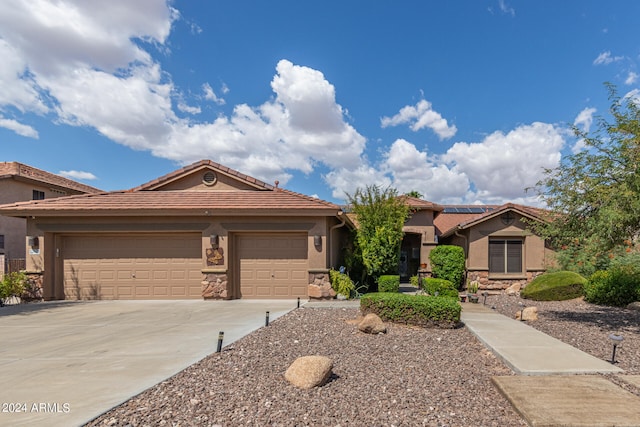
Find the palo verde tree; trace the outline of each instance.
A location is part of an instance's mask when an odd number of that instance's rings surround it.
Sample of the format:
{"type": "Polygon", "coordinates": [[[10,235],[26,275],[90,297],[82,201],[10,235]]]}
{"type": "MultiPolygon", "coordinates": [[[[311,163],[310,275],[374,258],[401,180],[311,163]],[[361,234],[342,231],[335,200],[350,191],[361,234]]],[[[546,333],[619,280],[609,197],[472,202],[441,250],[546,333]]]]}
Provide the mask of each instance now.
{"type": "Polygon", "coordinates": [[[356,233],[355,243],[360,254],[365,274],[370,278],[374,278],[384,274],[397,274],[400,248],[403,236],[402,228],[409,215],[409,207],[404,201],[402,197],[398,197],[397,190],[390,187],[383,189],[375,185],[361,189],[357,189],[354,195],[347,195],[358,225],[356,233]]]}
{"type": "Polygon", "coordinates": [[[611,106],[609,112],[612,117],[608,120],[599,116],[596,131],[587,132],[574,126],[574,134],[583,141],[584,149],[563,159],[557,168],[545,171],[545,178],[537,183],[536,189],[553,212],[548,223],[533,225],[560,250],[560,259],[565,268],[575,266],[584,273],[589,273],[598,268],[605,268],[613,254],[623,248],[630,248],[640,232],[640,108],[637,99],[630,97],[619,98],[615,86],[607,84],[611,106]]]}

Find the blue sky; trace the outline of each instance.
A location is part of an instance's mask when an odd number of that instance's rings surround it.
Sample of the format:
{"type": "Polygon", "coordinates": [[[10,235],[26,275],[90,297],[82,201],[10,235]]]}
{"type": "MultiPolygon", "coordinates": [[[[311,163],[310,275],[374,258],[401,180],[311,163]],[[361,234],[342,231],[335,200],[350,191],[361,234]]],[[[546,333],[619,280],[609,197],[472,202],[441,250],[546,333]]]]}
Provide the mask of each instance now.
{"type": "Polygon", "coordinates": [[[524,191],[541,179],[543,168],[554,168],[563,156],[581,148],[569,129],[573,125],[592,130],[599,115],[606,116],[609,103],[603,82],[614,82],[621,96],[638,96],[640,84],[640,2],[478,0],[456,1],[262,1],[66,0],[6,0],[0,14],[0,161],[18,161],[107,190],[129,189],[192,162],[208,158],[265,181],[342,204],[345,194],[369,184],[390,185],[402,192],[417,190],[427,199],[439,203],[539,203],[534,193],[524,191]]]}

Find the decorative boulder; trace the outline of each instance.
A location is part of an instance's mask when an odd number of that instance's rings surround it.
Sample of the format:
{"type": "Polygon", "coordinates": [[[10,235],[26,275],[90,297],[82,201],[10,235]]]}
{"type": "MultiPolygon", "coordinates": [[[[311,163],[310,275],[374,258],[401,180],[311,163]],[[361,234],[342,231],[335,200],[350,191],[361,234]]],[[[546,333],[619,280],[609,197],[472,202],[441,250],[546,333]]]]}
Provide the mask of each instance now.
{"type": "Polygon", "coordinates": [[[324,385],[329,379],[332,373],[333,362],[330,358],[323,356],[304,356],[296,359],[289,367],[285,373],[286,380],[296,387],[303,389],[311,389],[311,388],[324,385]]]}
{"type": "Polygon", "coordinates": [[[635,301],[637,302],[633,302],[627,305],[627,309],[633,310],[640,311],[640,301],[635,301]]]}
{"type": "Polygon", "coordinates": [[[505,288],[505,293],[510,296],[515,296],[519,294],[521,289],[521,284],[519,283],[515,283],[506,289],[505,288]]]}
{"type": "Polygon", "coordinates": [[[521,313],[520,309],[516,314],[515,318],[518,320],[529,321],[533,321],[538,320],[537,311],[538,313],[537,307],[533,306],[535,307],[525,307],[523,311],[522,309],[522,313],[521,313]],[[522,320],[521,318],[521,314],[522,314],[522,320]]]}
{"type": "Polygon", "coordinates": [[[310,299],[332,299],[336,297],[336,292],[332,288],[330,283],[325,283],[320,285],[314,284],[308,284],[308,295],[310,299]]]}
{"type": "Polygon", "coordinates": [[[373,313],[368,313],[362,320],[358,325],[358,329],[362,332],[372,334],[386,333],[387,329],[384,323],[379,316],[373,313]]]}

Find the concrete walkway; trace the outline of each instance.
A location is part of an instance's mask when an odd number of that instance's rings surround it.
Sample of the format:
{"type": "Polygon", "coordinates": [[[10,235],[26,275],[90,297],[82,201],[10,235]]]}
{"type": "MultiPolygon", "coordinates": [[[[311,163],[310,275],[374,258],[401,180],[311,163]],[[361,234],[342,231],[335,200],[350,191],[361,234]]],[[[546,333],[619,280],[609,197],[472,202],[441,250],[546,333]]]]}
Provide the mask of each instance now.
{"type": "MultiPolygon", "coordinates": [[[[470,331],[519,375],[494,377],[493,381],[498,389],[531,426],[636,426],[640,426],[640,398],[598,374],[621,374],[622,370],[608,362],[594,357],[543,333],[520,321],[506,317],[481,304],[463,303],[461,319],[470,331]]],[[[618,380],[637,387],[640,383],[640,376],[618,375],[618,380]]]]}
{"type": "Polygon", "coordinates": [[[265,325],[266,310],[272,321],[296,307],[296,300],[253,300],[197,301],[128,301],[50,302],[0,308],[0,373],[1,377],[0,402],[3,406],[0,410],[0,426],[74,426],[83,424],[106,411],[180,371],[216,351],[219,331],[224,331],[225,346],[265,325]]]}
{"type": "Polygon", "coordinates": [[[462,303],[463,310],[461,316],[461,320],[472,333],[517,373],[525,375],[576,374],[619,373],[623,371],[609,362],[594,357],[537,330],[527,324],[507,317],[481,304],[462,303]]]}

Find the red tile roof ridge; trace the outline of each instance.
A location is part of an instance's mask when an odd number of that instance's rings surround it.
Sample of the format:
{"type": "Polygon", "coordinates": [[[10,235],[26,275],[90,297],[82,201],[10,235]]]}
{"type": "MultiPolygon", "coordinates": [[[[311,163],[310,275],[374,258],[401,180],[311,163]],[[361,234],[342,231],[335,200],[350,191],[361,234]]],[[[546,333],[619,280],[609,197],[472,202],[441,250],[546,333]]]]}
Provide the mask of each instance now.
{"type": "Polygon", "coordinates": [[[43,183],[86,193],[98,193],[103,191],[103,190],[75,181],[56,174],[39,169],[29,165],[13,161],[15,162],[0,162],[0,176],[16,176],[28,178],[39,181],[43,183]]]}
{"type": "Polygon", "coordinates": [[[443,210],[445,206],[430,201],[406,195],[398,196],[407,202],[408,206],[415,208],[427,208],[439,211],[443,210]]]}
{"type": "Polygon", "coordinates": [[[446,231],[442,234],[448,234],[454,228],[463,228],[468,226],[471,224],[479,222],[486,218],[495,216],[508,209],[514,209],[524,213],[536,219],[542,219],[542,213],[547,212],[547,210],[540,208],[536,208],[529,206],[509,202],[499,206],[492,210],[478,215],[478,216],[460,223],[446,231]]]}

